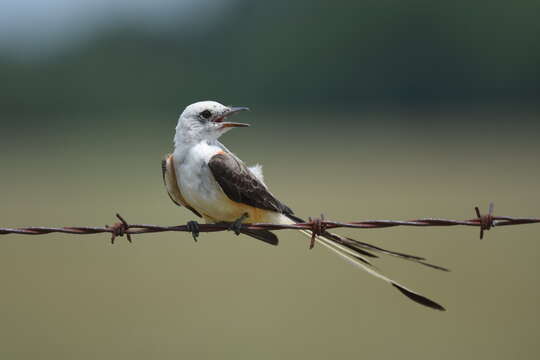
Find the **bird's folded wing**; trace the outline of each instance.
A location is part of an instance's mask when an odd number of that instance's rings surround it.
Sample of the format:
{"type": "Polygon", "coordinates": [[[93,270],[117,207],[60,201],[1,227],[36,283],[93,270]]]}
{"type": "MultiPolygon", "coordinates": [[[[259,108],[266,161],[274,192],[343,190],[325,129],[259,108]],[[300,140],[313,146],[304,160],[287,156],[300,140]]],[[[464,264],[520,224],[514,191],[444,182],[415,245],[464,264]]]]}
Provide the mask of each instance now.
{"type": "Polygon", "coordinates": [[[224,192],[231,200],[258,208],[285,214],[293,214],[292,210],[278,200],[270,193],[265,185],[249,170],[245,164],[231,154],[222,152],[213,156],[209,161],[208,165],[214,177],[224,192]]]}
{"type": "Polygon", "coordinates": [[[179,206],[184,206],[190,210],[199,217],[202,215],[189,205],[182,195],[178,186],[177,178],[174,166],[173,155],[168,153],[162,161],[162,170],[163,180],[167,191],[169,196],[173,202],[179,206]]]}

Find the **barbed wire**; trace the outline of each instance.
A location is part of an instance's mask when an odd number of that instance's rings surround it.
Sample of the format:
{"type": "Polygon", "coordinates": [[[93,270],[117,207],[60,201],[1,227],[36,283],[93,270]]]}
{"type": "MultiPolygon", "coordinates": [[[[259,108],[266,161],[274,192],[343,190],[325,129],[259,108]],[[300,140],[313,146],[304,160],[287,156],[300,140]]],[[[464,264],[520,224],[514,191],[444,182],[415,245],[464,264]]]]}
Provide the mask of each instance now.
{"type": "MultiPolygon", "coordinates": [[[[287,229],[302,230],[308,230],[312,232],[313,236],[310,247],[312,247],[315,236],[321,234],[326,230],[338,228],[369,229],[386,228],[400,226],[426,227],[443,226],[473,226],[480,227],[480,239],[484,238],[484,232],[494,227],[540,223],[540,218],[524,218],[493,215],[494,205],[490,202],[488,214],[481,214],[479,208],[475,206],[476,218],[465,220],[456,220],[436,218],[423,218],[411,220],[368,220],[348,222],[341,222],[326,220],[322,214],[320,218],[309,218],[308,222],[287,225],[283,224],[259,223],[246,223],[241,225],[241,229],[252,230],[283,230],[287,229]]],[[[189,225],[162,226],[145,224],[129,224],[121,215],[115,214],[120,221],[110,226],[98,227],[77,226],[57,227],[40,227],[0,228],[0,235],[14,234],[25,235],[43,235],[53,233],[57,233],[81,235],[105,233],[111,233],[111,243],[118,237],[126,236],[128,241],[132,243],[132,235],[139,234],[169,232],[188,232],[193,233],[193,227],[189,225]]],[[[231,230],[231,223],[219,223],[215,224],[199,224],[196,232],[215,232],[231,230]]]]}

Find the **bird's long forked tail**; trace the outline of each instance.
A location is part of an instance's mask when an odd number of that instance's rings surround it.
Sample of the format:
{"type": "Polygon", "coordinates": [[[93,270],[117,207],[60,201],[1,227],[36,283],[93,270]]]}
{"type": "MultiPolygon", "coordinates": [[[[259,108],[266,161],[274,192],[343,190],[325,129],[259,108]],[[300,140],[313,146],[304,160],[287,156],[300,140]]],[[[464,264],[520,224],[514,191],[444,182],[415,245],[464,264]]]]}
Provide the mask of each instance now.
{"type": "MultiPolygon", "coordinates": [[[[317,242],[355,266],[357,266],[371,275],[384,281],[390,284],[397,289],[404,295],[410,299],[420,304],[436,310],[445,311],[444,307],[436,302],[408,288],[385,276],[373,268],[369,259],[379,257],[371,252],[375,252],[389,255],[416,262],[432,268],[444,271],[449,271],[448,269],[435,265],[424,262],[424,258],[412,255],[396,252],[358,241],[325,231],[322,235],[314,237],[317,242]]],[[[293,223],[306,222],[301,219],[294,216],[287,216],[293,223]]],[[[312,232],[301,230],[301,232],[307,236],[312,237],[312,232]]]]}

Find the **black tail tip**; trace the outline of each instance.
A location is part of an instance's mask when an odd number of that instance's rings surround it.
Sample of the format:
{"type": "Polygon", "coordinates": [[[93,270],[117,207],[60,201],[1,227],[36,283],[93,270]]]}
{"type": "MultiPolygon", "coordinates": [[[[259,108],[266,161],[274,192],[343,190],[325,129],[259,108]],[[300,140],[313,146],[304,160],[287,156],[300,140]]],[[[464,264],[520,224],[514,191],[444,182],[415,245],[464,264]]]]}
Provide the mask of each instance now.
{"type": "Polygon", "coordinates": [[[432,300],[429,299],[419,294],[413,292],[404,288],[398,284],[392,283],[393,286],[399,290],[399,291],[410,299],[420,304],[433,309],[441,311],[446,311],[446,309],[441,305],[432,300]]]}

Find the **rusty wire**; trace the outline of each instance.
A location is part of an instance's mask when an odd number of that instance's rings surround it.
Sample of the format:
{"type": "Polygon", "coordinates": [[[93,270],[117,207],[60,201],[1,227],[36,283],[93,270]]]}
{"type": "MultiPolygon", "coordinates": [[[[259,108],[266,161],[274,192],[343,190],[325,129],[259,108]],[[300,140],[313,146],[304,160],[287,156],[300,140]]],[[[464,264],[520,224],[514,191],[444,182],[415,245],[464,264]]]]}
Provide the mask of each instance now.
{"type": "MultiPolygon", "coordinates": [[[[475,207],[477,217],[469,220],[454,220],[435,218],[424,218],[404,221],[398,220],[370,220],[347,222],[340,222],[325,220],[324,216],[315,219],[309,218],[309,222],[286,225],[282,224],[256,223],[241,224],[243,228],[253,230],[279,230],[290,229],[311,231],[313,235],[309,248],[313,247],[315,236],[321,234],[326,230],[338,228],[370,229],[400,226],[428,227],[435,226],[473,226],[480,227],[480,239],[484,237],[484,232],[494,227],[540,223],[540,218],[522,218],[493,215],[494,205],[490,203],[488,214],[481,214],[479,208],[475,207]]],[[[0,228],[0,235],[10,234],[31,235],[41,235],[53,233],[73,234],[80,235],[104,233],[110,233],[112,244],[117,237],[127,235],[127,241],[132,242],[132,235],[139,234],[165,232],[191,232],[188,225],[162,226],[143,224],[129,224],[121,215],[115,214],[120,221],[110,226],[98,227],[83,227],[79,226],[59,227],[35,227],[13,228],[0,228]]],[[[199,224],[199,232],[215,232],[232,230],[229,223],[221,223],[217,224],[199,224]]]]}

